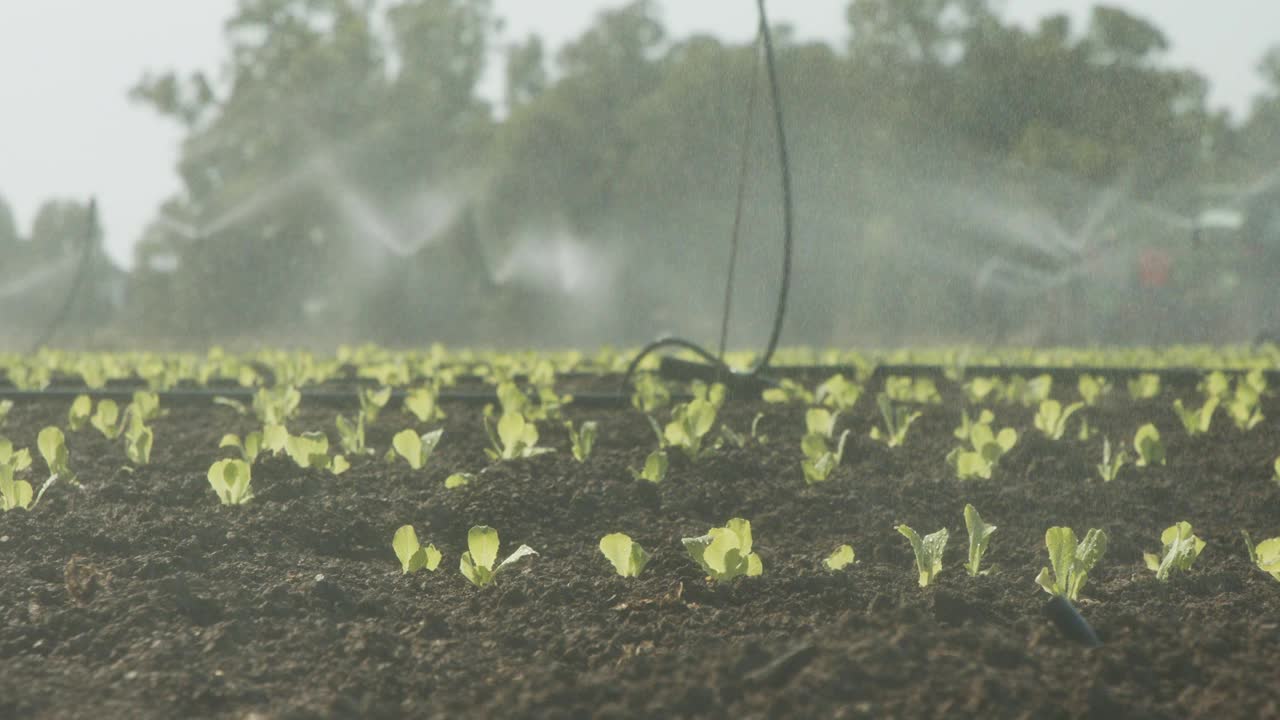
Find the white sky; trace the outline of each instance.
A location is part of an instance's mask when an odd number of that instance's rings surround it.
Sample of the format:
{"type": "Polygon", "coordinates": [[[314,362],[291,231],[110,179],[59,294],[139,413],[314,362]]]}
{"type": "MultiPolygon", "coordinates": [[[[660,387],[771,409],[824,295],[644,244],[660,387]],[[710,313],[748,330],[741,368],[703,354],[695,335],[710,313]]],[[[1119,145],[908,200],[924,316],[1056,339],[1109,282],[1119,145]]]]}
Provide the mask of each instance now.
{"type": "MultiPolygon", "coordinates": [[[[236,5],[231,0],[0,0],[0,195],[12,205],[24,233],[39,203],[52,196],[99,197],[109,251],[120,264],[129,265],[131,245],[162,199],[179,188],[174,171],[179,129],[126,98],[127,91],[145,71],[216,69],[224,57],[220,26],[236,5]]],[[[1267,48],[1280,43],[1280,1],[1265,0],[1109,0],[1113,4],[1154,20],[1172,39],[1171,62],[1197,68],[1213,81],[1212,102],[1242,114],[1261,85],[1255,67],[1267,48]]],[[[620,4],[618,0],[494,0],[499,15],[507,19],[507,35],[513,38],[535,31],[554,46],[583,31],[599,8],[620,4]]],[[[754,3],[747,0],[665,0],[665,23],[673,36],[712,31],[730,40],[745,40],[754,33],[754,3]]],[[[845,37],[844,0],[774,0],[771,9],[772,20],[792,23],[801,38],[824,38],[838,43],[845,37]]],[[[1049,12],[1070,12],[1081,27],[1093,0],[1006,0],[1007,15],[1028,23],[1049,12]]]]}

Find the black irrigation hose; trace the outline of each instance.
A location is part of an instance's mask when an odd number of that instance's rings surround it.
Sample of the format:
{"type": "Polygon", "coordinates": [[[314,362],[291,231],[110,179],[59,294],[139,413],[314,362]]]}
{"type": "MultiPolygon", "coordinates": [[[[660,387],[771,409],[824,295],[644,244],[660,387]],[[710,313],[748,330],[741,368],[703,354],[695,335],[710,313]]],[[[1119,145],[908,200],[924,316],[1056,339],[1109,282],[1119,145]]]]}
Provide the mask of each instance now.
{"type": "Polygon", "coordinates": [[[62,305],[57,312],[48,322],[43,333],[32,346],[30,353],[33,355],[52,340],[56,333],[66,321],[82,286],[87,278],[95,236],[98,230],[96,198],[91,198],[88,206],[84,240],[79,263],[71,285],[62,305]]]}
{"type": "Polygon", "coordinates": [[[792,188],[788,149],[772,39],[765,7],[765,0],[757,0],[759,19],[759,36],[764,48],[765,62],[772,104],[779,157],[781,189],[783,209],[783,258],[781,282],[772,331],[765,350],[753,368],[743,373],[733,373],[722,360],[692,341],[674,337],[662,338],[645,345],[628,367],[622,382],[622,393],[627,395],[631,379],[643,359],[657,350],[668,347],[676,347],[691,351],[711,364],[723,377],[730,374],[742,379],[755,380],[767,369],[780,340],[790,286],[793,242],[793,215],[792,188]]]}
{"type": "MultiPolygon", "coordinates": [[[[83,387],[48,387],[42,390],[0,389],[0,399],[10,399],[18,401],[36,401],[54,399],[70,401],[81,394],[97,399],[107,398],[126,402],[131,401],[135,390],[145,388],[113,388],[91,389],[83,387]]],[[[162,405],[190,403],[211,403],[220,396],[247,404],[251,402],[256,389],[237,387],[233,388],[178,388],[156,392],[162,405]]],[[[436,401],[483,405],[499,402],[494,389],[444,389],[438,393],[436,401]]],[[[359,399],[357,390],[320,389],[304,389],[300,390],[303,402],[333,405],[354,405],[359,399]]],[[[613,392],[574,392],[570,404],[581,407],[612,407],[628,403],[629,397],[613,392]]],[[[402,401],[408,393],[403,389],[392,390],[389,402],[402,401]]]]}

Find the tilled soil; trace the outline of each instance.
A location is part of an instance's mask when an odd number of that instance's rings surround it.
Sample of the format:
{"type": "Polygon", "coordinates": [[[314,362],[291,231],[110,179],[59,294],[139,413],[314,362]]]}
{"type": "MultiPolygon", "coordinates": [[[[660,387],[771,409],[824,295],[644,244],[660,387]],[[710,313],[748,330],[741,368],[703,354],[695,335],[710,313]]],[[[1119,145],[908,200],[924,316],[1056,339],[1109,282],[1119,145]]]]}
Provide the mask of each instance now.
{"type": "MultiPolygon", "coordinates": [[[[255,423],[224,406],[173,407],[156,422],[152,464],[128,470],[122,446],[87,429],[67,436],[82,488],[56,485],[34,511],[0,514],[0,717],[91,718],[534,717],[1280,717],[1280,584],[1249,564],[1239,530],[1260,539],[1280,534],[1280,487],[1270,479],[1280,444],[1280,405],[1269,399],[1263,425],[1240,433],[1220,410],[1209,435],[1188,438],[1169,407],[1174,396],[1193,398],[1192,388],[1167,390],[1157,401],[1132,402],[1119,390],[1100,407],[1082,412],[1099,432],[1089,441],[1048,441],[1033,431],[1031,410],[998,405],[996,426],[1014,425],[1022,436],[990,481],[957,481],[944,462],[961,412],[957,392],[945,386],[946,404],[927,407],[902,448],[889,450],[866,437],[878,415],[870,391],[838,425],[852,430],[844,462],[827,483],[806,487],[800,469],[803,408],[748,402],[727,405],[721,419],[744,433],[758,411],[768,443],[721,449],[695,465],[674,454],[668,479],[658,486],[631,477],[657,442],[647,421],[636,410],[570,409],[569,418],[601,424],[596,451],[583,465],[572,460],[563,428],[548,423],[542,438],[556,453],[496,465],[487,460],[479,407],[448,405],[443,440],[424,471],[380,460],[395,432],[416,423],[390,407],[368,432],[379,456],[360,459],[341,477],[300,469],[285,457],[260,460],[254,467],[255,500],[242,507],[221,507],[205,479],[223,432],[248,432],[255,423]],[[1047,598],[1033,578],[1048,563],[1043,534],[1051,525],[1107,529],[1111,547],[1090,578],[1079,607],[1105,644],[1089,650],[1065,638],[1042,614],[1047,598]],[[734,517],[750,519],[764,576],[712,587],[684,553],[680,541],[734,517]],[[501,573],[494,587],[475,589],[456,570],[469,526],[497,527],[506,553],[525,543],[541,554],[501,573]],[[1109,485],[1096,477],[1103,435],[1125,445],[1148,420],[1157,424],[1168,448],[1168,466],[1125,470],[1109,485]],[[1191,572],[1161,584],[1144,566],[1142,552],[1158,552],[1160,531],[1183,519],[1209,544],[1191,572]],[[919,588],[909,543],[893,529],[900,522],[924,532],[951,530],[944,570],[929,588],[919,588]],[[405,523],[445,554],[440,570],[404,577],[389,544],[395,529],[405,523]],[[621,579],[596,548],[602,534],[626,531],[654,556],[640,579],[621,579]],[[973,503],[996,530],[980,577],[965,574],[964,503],[973,503]],[[844,542],[853,545],[859,562],[839,574],[825,571],[820,561],[844,542]],[[446,491],[443,478],[460,471],[479,474],[470,485],[446,491]]],[[[33,449],[40,427],[65,423],[66,402],[18,404],[0,433],[33,449]]],[[[332,408],[305,407],[290,430],[326,430],[336,447],[332,408]]]]}

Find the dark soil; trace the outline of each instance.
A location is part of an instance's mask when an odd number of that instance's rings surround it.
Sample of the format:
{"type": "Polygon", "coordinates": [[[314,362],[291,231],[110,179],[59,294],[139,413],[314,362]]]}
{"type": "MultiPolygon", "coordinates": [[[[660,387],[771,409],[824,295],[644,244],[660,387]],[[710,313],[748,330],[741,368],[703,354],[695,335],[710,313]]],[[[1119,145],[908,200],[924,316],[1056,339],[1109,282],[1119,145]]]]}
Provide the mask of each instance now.
{"type": "MultiPolygon", "coordinates": [[[[122,448],[89,429],[69,435],[72,462],[84,487],[55,486],[35,510],[0,515],[0,718],[616,717],[1280,717],[1280,585],[1248,563],[1239,530],[1264,538],[1280,534],[1280,488],[1269,478],[1280,447],[1280,404],[1265,403],[1266,423],[1239,433],[1221,410],[1208,437],[1187,438],[1169,406],[1177,389],[1152,402],[1132,403],[1122,393],[1086,413],[1098,436],[1051,443],[1034,433],[1029,409],[996,406],[997,426],[1015,425],[1022,438],[991,481],[958,482],[944,463],[960,413],[954,388],[944,387],[949,403],[927,408],[903,447],[890,451],[865,437],[878,416],[870,392],[839,424],[853,430],[844,463],[825,484],[806,488],[799,466],[803,408],[750,403],[729,405],[721,416],[741,432],[761,410],[768,444],[720,450],[696,465],[675,457],[667,481],[657,487],[631,478],[655,443],[648,422],[635,410],[571,410],[572,419],[600,421],[599,447],[585,465],[572,460],[564,430],[548,424],[542,436],[557,453],[498,465],[488,463],[478,407],[449,406],[443,441],[425,471],[369,457],[340,477],[299,469],[285,458],[260,460],[254,468],[255,500],[242,507],[221,507],[205,479],[221,435],[254,425],[225,407],[174,407],[157,422],[152,464],[128,470],[122,448]],[[1111,546],[1090,579],[1079,607],[1105,645],[1088,650],[1066,639],[1042,614],[1048,597],[1033,581],[1047,559],[1042,536],[1050,525],[1106,528],[1111,546]],[[750,519],[765,575],[714,588],[703,578],[679,543],[735,516],[750,519]],[[456,570],[470,525],[497,527],[506,553],[524,542],[540,552],[480,590],[456,570]],[[1095,474],[1104,434],[1126,444],[1147,420],[1158,424],[1169,450],[1168,466],[1125,470],[1109,485],[1095,474]],[[1142,553],[1158,551],[1160,530],[1183,519],[1209,544],[1192,571],[1162,584],[1143,566],[1142,553]],[[898,523],[951,533],[944,570],[932,586],[919,589],[909,544],[892,528],[898,523]],[[654,557],[640,579],[620,579],[595,547],[602,534],[626,531],[654,557]],[[389,542],[402,523],[445,553],[439,572],[403,576],[389,542]],[[964,572],[966,501],[998,527],[985,560],[991,573],[972,579],[964,572]],[[831,574],[819,562],[841,543],[853,544],[859,563],[831,574]],[[443,478],[456,471],[480,473],[470,486],[446,491],[443,478]]],[[[0,432],[26,447],[47,424],[65,424],[66,402],[19,403],[0,432]]],[[[380,455],[411,417],[389,408],[368,433],[380,455]]],[[[290,429],[333,431],[333,410],[305,407],[290,429]]]]}

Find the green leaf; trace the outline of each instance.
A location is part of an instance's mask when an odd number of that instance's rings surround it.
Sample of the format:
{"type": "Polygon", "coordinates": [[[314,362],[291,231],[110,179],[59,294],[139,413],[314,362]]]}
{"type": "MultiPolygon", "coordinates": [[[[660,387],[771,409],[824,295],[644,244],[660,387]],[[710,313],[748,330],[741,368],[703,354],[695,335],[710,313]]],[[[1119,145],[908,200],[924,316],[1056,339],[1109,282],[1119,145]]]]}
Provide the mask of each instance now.
{"type": "Polygon", "coordinates": [[[855,562],[855,554],[853,549],[849,544],[839,546],[830,556],[823,560],[823,566],[828,570],[834,572],[841,570],[855,562]]]}
{"type": "Polygon", "coordinates": [[[92,399],[87,395],[79,395],[74,400],[68,412],[68,428],[72,431],[78,431],[88,422],[92,413],[92,399]]]}
{"type": "Polygon", "coordinates": [[[942,568],[942,559],[949,534],[945,527],[922,538],[912,529],[905,525],[899,525],[894,528],[909,540],[914,554],[919,575],[918,580],[919,587],[926,587],[942,568]]]}
{"type": "Polygon", "coordinates": [[[981,560],[988,546],[990,535],[996,530],[996,526],[985,524],[975,507],[967,503],[964,509],[964,517],[969,539],[968,557],[969,559],[966,568],[970,576],[976,576],[980,574],[980,568],[981,560]]]}
{"type": "Polygon", "coordinates": [[[473,526],[468,533],[468,548],[470,557],[475,566],[492,571],[496,563],[499,550],[499,536],[496,530],[487,526],[473,526]]]}
{"type": "Polygon", "coordinates": [[[1134,439],[1134,447],[1139,457],[1135,464],[1139,467],[1144,467],[1155,464],[1165,464],[1165,450],[1158,431],[1153,424],[1148,423],[1139,428],[1134,439]]]}
{"type": "Polygon", "coordinates": [[[832,438],[838,413],[834,413],[824,408],[811,408],[806,413],[806,427],[809,434],[815,434],[827,438],[832,438]]]}
{"type": "Polygon", "coordinates": [[[421,469],[423,465],[422,458],[422,444],[420,436],[412,429],[405,429],[396,434],[392,441],[392,446],[398,454],[406,460],[412,469],[417,470],[421,469]]]}
{"type": "Polygon", "coordinates": [[[90,420],[90,424],[108,439],[115,439],[119,433],[119,411],[118,406],[112,399],[104,399],[98,402],[97,409],[90,420]]]}
{"type": "Polygon", "coordinates": [[[446,478],[445,483],[446,489],[453,489],[467,485],[474,479],[474,475],[467,473],[455,473],[446,478]]]}
{"type": "Polygon", "coordinates": [[[245,503],[253,497],[251,489],[251,472],[249,464],[240,459],[224,459],[216,462],[211,466],[207,476],[211,486],[223,504],[237,505],[245,503]]]}
{"type": "Polygon", "coordinates": [[[638,473],[633,473],[638,480],[645,480],[657,484],[663,482],[666,476],[669,464],[669,460],[665,451],[660,449],[652,452],[647,456],[642,471],[638,473]]]}
{"type": "Polygon", "coordinates": [[[1184,572],[1189,571],[1205,545],[1205,541],[1194,535],[1190,523],[1181,521],[1163,531],[1161,536],[1162,552],[1160,556],[1144,552],[1144,558],[1148,567],[1156,572],[1156,580],[1167,581],[1173,572],[1184,572]]]}
{"type": "Polygon", "coordinates": [[[61,475],[68,472],[68,452],[65,442],[65,437],[61,430],[53,425],[42,429],[39,433],[37,439],[37,446],[51,474],[61,475]]]}
{"type": "Polygon", "coordinates": [[[620,576],[625,577],[637,577],[648,562],[649,556],[639,544],[632,541],[630,537],[622,533],[614,533],[602,537],[599,544],[600,551],[613,565],[620,576]]]}
{"type": "Polygon", "coordinates": [[[403,404],[405,409],[415,416],[419,422],[425,423],[444,418],[444,413],[438,408],[436,391],[430,387],[422,387],[410,391],[406,394],[403,404]]]}
{"type": "Polygon", "coordinates": [[[331,473],[335,475],[341,475],[350,469],[350,463],[346,459],[344,455],[338,454],[333,457],[329,464],[328,468],[331,473]]]}
{"type": "Polygon", "coordinates": [[[301,435],[295,436],[291,435],[287,438],[285,448],[287,453],[299,467],[306,469],[311,468],[324,468],[329,465],[328,450],[328,438],[321,432],[306,432],[301,435]]]}
{"type": "Polygon", "coordinates": [[[725,582],[741,576],[757,576],[762,574],[762,562],[756,554],[751,552],[752,541],[749,521],[739,518],[729,520],[725,527],[712,528],[706,535],[694,538],[683,538],[682,543],[689,555],[711,579],[717,582],[725,582]]]}
{"type": "Polygon", "coordinates": [[[425,567],[426,561],[425,553],[420,553],[421,547],[414,528],[410,525],[404,525],[395,532],[392,545],[394,551],[402,566],[402,574],[411,574],[425,567]]]}

